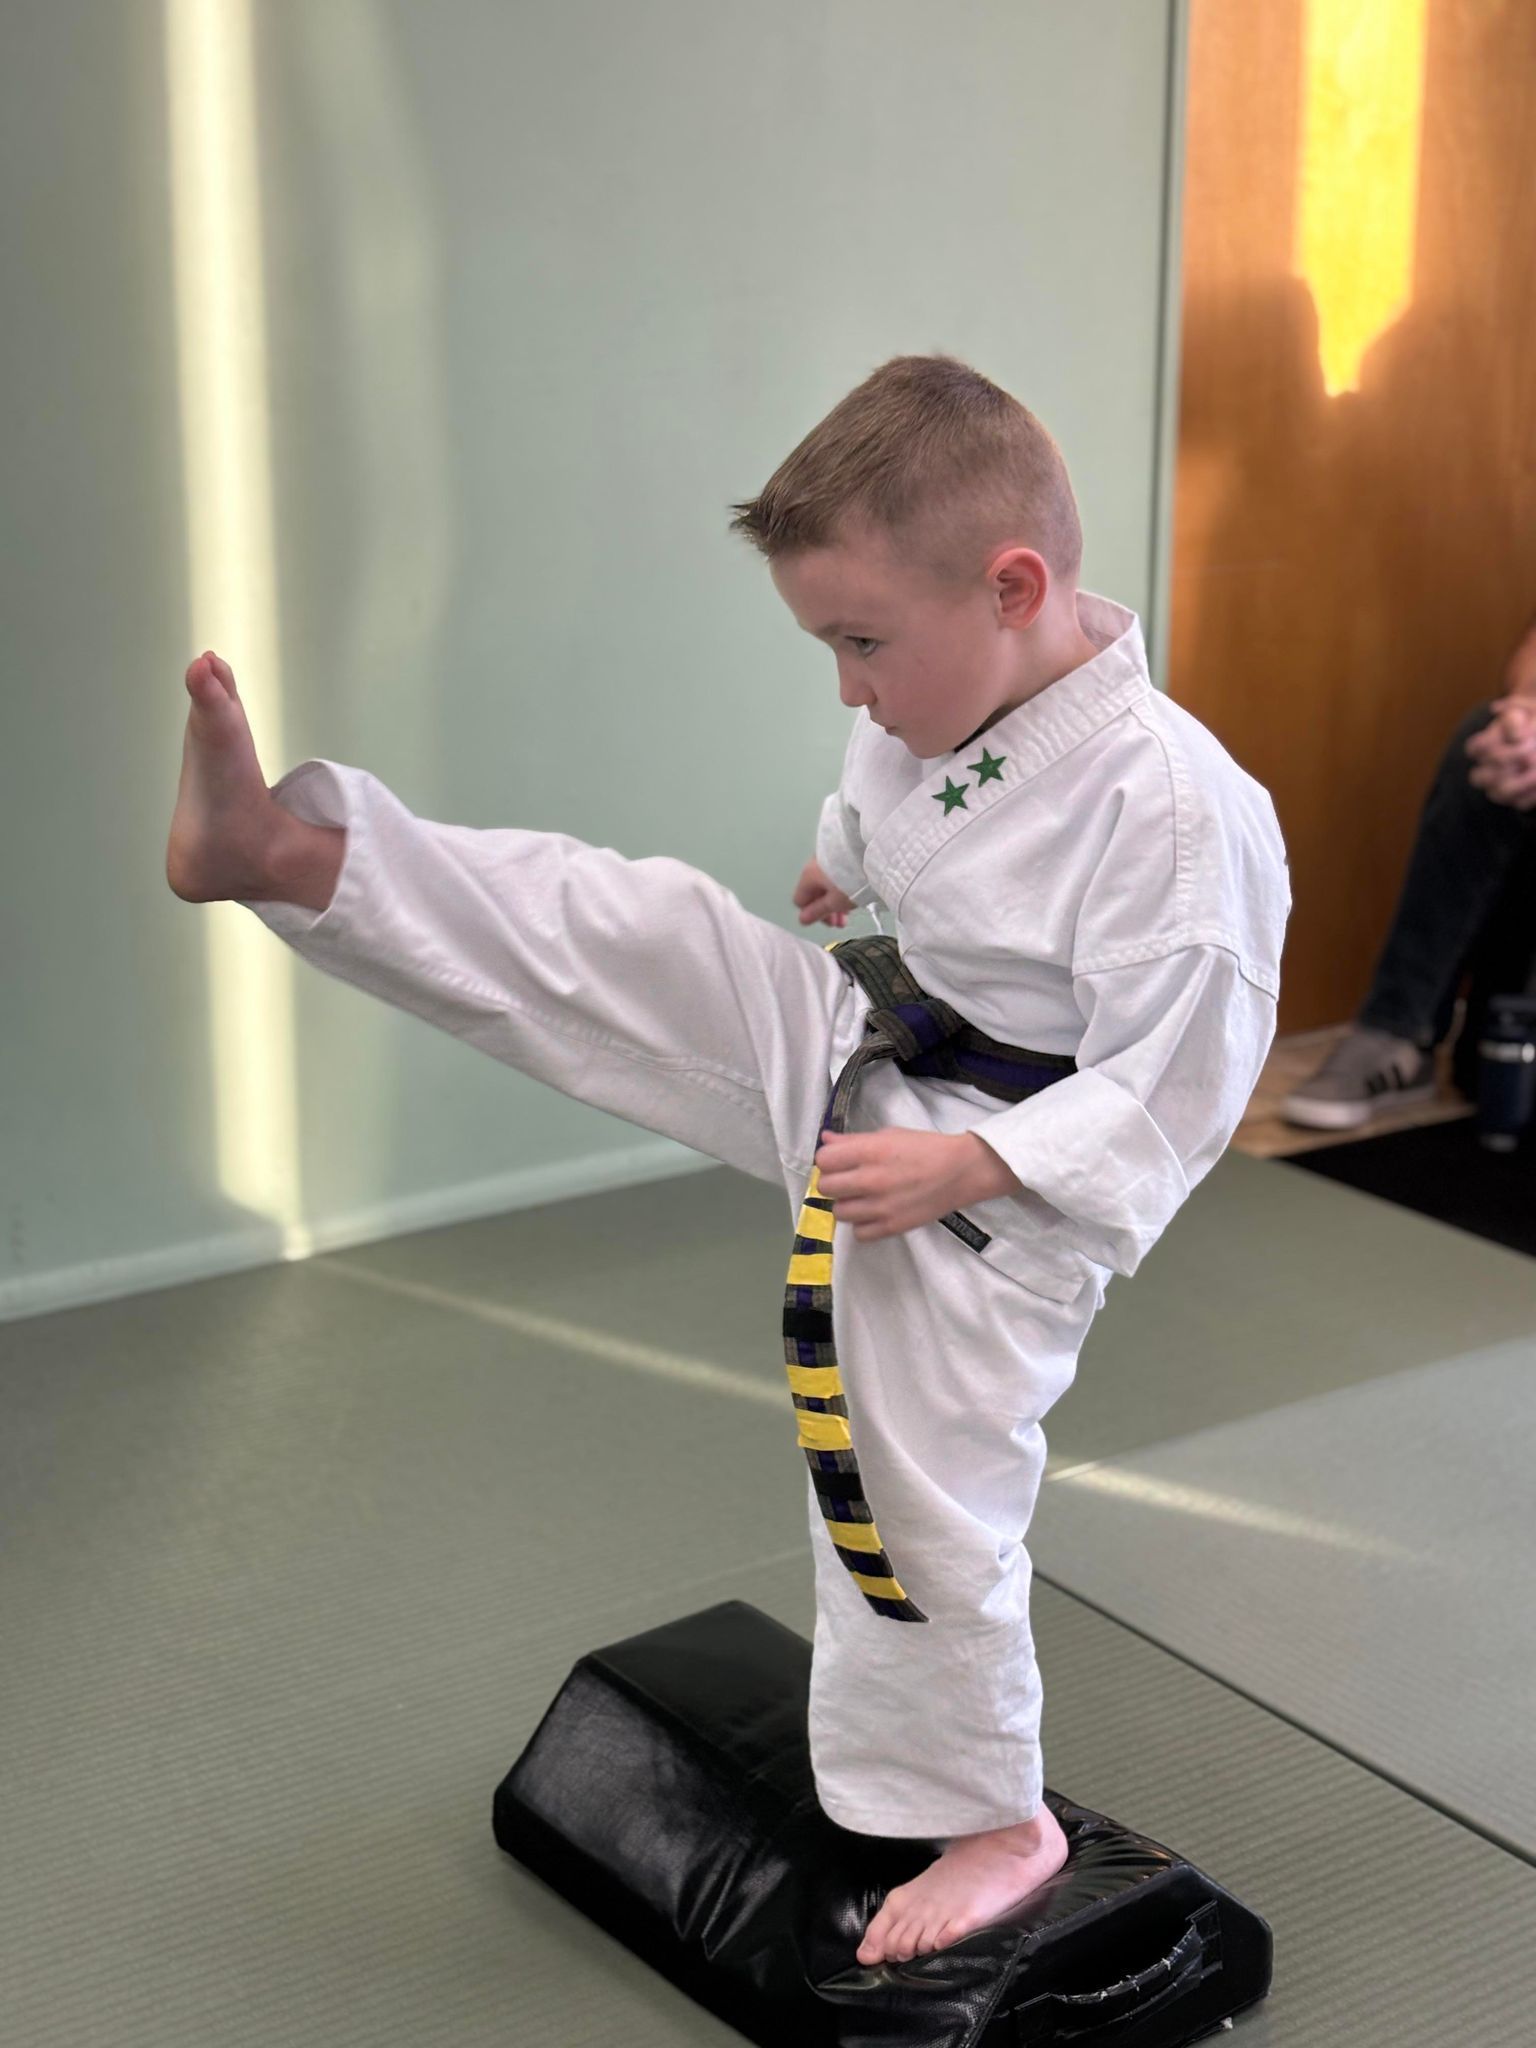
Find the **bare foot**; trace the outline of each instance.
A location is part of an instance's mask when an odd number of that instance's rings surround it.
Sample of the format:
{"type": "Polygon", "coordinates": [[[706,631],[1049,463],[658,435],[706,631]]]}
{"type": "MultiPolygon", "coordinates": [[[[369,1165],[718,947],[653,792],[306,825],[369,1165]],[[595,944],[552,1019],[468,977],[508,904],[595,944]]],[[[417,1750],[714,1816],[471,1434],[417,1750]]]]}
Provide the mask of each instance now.
{"type": "Polygon", "coordinates": [[[228,664],[210,651],[193,660],[186,673],[186,688],[192,701],[185,734],[180,784],[168,840],[166,870],[170,888],[185,901],[199,902],[259,896],[270,877],[270,851],[283,815],[263,779],[249,726],[228,664]]]}
{"type": "Polygon", "coordinates": [[[915,1879],[890,1891],[869,1926],[856,1955],[860,1964],[905,1960],[951,1945],[1015,1906],[1059,1871],[1067,1858],[1067,1841],[1054,1815],[1043,1804],[1030,1822],[950,1840],[939,1858],[915,1879]]]}

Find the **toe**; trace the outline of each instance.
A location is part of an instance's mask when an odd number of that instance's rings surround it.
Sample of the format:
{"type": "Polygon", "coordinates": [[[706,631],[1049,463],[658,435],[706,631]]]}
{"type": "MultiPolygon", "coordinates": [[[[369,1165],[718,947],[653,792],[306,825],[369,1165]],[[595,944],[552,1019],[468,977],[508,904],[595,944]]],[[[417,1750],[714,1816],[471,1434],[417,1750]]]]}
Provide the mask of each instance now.
{"type": "Polygon", "coordinates": [[[896,1887],[886,1896],[866,1927],[865,1934],[857,1952],[858,1960],[866,1964],[872,1964],[890,1958],[893,1938],[906,1916],[901,1887],[896,1887]]]}
{"type": "Polygon", "coordinates": [[[885,1959],[889,1929],[889,1916],[882,1911],[869,1924],[857,1951],[858,1961],[871,1966],[885,1959]]]}
{"type": "Polygon", "coordinates": [[[875,1961],[887,1961],[895,1957],[900,1935],[900,1926],[898,1916],[883,1912],[871,1925],[866,1936],[866,1945],[872,1953],[870,1958],[875,1961]]]}

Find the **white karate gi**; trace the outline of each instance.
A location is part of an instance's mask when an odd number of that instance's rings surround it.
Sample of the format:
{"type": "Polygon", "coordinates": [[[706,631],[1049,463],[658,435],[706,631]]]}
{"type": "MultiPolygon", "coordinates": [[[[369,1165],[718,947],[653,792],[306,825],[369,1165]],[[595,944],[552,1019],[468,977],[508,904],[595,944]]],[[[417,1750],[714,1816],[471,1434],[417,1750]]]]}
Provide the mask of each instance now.
{"type": "MultiPolygon", "coordinates": [[[[818,1796],[832,1819],[857,1832],[946,1838],[1029,1818],[1041,1799],[1040,1687],[1029,1623],[1026,1532],[1044,1468],[1043,1415],[1065,1388],[1111,1272],[1130,1273],[1233,1134],[1270,1047],[1290,888],[1272,802],[1194,718],[1151,688],[1135,616],[1084,592],[1079,616],[1100,653],[948,757],[921,763],[861,713],[817,836],[817,859],[848,894],[890,907],[904,958],[922,986],[999,1041],[1076,1057],[1080,1071],[1017,1105],[877,1063],[861,1080],[850,1127],[979,1131],[1026,1188],[965,1208],[992,1240],[977,1253],[937,1223],[865,1244],[839,1225],[833,1267],[836,1348],[863,1485],[897,1576],[929,1620],[903,1623],[875,1614],[836,1555],[807,1477],[818,1598],[809,1725],[818,1796]]],[[[349,832],[336,894],[324,913],[261,900],[247,906],[309,961],[569,1094],[786,1188],[792,1218],[806,1189],[830,1082],[861,1038],[869,1001],[819,943],[758,918],[701,871],[666,857],[632,860],[563,835],[419,819],[367,771],[311,759],[273,786],[290,812],[349,832]]],[[[786,1460],[801,1461],[785,1386],[786,1460]]],[[[778,1351],[775,1302],[764,1301],[764,1339],[778,1351]]]]}

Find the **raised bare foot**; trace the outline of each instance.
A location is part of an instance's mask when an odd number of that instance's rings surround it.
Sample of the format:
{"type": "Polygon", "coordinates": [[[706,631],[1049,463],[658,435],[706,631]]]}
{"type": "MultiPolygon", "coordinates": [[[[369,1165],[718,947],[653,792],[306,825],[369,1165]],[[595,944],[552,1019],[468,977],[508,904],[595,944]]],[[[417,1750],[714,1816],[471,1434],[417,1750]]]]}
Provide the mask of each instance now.
{"type": "Polygon", "coordinates": [[[997,1830],[952,1839],[937,1860],[915,1879],[890,1891],[869,1926],[857,1953],[858,1962],[871,1965],[884,1961],[903,1961],[953,1944],[1021,1902],[1060,1870],[1067,1858],[1067,1841],[1053,1814],[1043,1804],[1031,1821],[997,1830]]]}
{"type": "Polygon", "coordinates": [[[249,726],[228,664],[210,651],[193,660],[186,673],[186,687],[192,702],[185,733],[180,783],[167,846],[166,873],[172,892],[188,902],[202,902],[260,895],[270,876],[270,849],[283,817],[263,778],[249,726]]]}

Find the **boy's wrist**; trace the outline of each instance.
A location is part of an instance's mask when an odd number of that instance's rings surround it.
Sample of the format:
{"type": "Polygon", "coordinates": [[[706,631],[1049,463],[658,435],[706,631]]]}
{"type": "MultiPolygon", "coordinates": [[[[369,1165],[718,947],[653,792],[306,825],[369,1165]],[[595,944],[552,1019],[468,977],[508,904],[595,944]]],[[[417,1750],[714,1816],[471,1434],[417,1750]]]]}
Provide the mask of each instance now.
{"type": "Polygon", "coordinates": [[[960,1198],[964,1201],[978,1201],[1021,1192],[1024,1186],[1001,1157],[976,1131],[960,1134],[959,1143],[962,1148],[964,1191],[960,1198]]]}

